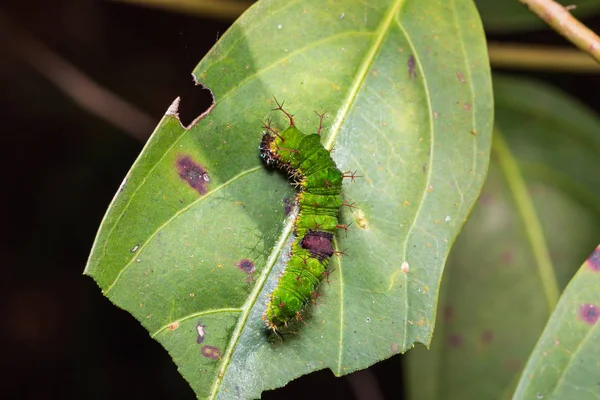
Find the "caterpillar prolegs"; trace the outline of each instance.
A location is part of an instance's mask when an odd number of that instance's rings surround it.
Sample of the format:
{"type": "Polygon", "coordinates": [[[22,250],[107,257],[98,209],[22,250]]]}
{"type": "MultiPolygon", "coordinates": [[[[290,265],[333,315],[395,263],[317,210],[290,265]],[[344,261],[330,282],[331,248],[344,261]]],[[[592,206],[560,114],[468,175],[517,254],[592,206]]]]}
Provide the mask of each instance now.
{"type": "Polygon", "coordinates": [[[282,111],[289,120],[290,126],[279,133],[272,128],[269,121],[263,126],[265,130],[260,147],[261,157],[267,165],[275,167],[285,171],[299,190],[296,200],[300,210],[295,221],[294,231],[296,238],[292,245],[292,255],[272,294],[263,318],[269,328],[275,331],[284,326],[293,318],[300,318],[300,310],[315,297],[316,289],[325,276],[330,258],[335,252],[333,244],[333,240],[336,229],[348,227],[338,224],[337,216],[343,203],[342,193],[342,181],[345,176],[337,167],[329,152],[321,143],[320,133],[324,114],[319,115],[320,121],[317,134],[304,134],[295,125],[293,117],[282,108],[282,104],[277,103],[278,107],[274,110],[282,111]]]}

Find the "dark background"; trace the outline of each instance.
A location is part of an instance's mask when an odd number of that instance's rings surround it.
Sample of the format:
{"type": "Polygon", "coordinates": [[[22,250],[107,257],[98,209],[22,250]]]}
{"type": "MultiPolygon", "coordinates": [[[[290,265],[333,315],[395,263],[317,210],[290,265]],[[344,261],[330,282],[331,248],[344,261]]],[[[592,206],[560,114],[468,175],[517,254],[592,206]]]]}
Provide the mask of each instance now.
{"type": "MultiPolygon", "coordinates": [[[[0,117],[3,123],[2,144],[4,178],[2,255],[4,277],[1,301],[3,321],[2,393],[10,398],[29,399],[194,399],[193,393],[164,350],[134,319],[105,299],[92,279],[81,275],[97,229],[110,200],[156,124],[177,95],[182,97],[181,118],[186,124],[210,105],[209,93],[193,85],[190,72],[233,21],[189,16],[113,2],[85,0],[27,1],[0,1],[0,117]],[[138,107],[149,117],[150,125],[129,133],[86,110],[42,74],[45,68],[27,50],[35,47],[40,42],[102,86],[138,107]]],[[[338,380],[327,370],[293,381],[283,389],[263,394],[265,398],[402,398],[400,357],[394,357],[365,371],[338,380]]],[[[558,86],[596,110],[600,110],[600,82],[596,74],[522,73],[558,86]]],[[[563,39],[550,31],[514,35],[490,35],[491,40],[568,45],[563,39]]],[[[600,32],[600,18],[586,20],[591,28],[600,32]]]]}

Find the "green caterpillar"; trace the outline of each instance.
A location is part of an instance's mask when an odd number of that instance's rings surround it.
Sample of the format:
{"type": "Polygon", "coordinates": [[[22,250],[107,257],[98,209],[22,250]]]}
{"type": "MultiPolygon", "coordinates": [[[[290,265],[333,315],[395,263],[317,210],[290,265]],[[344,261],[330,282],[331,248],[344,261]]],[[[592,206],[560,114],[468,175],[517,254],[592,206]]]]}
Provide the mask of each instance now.
{"type": "Polygon", "coordinates": [[[294,231],[296,238],[292,245],[292,255],[272,294],[263,318],[269,328],[275,331],[288,324],[293,318],[301,319],[300,311],[310,301],[316,298],[316,289],[327,273],[327,267],[330,257],[335,253],[333,240],[336,229],[347,229],[347,225],[339,225],[337,216],[343,203],[342,193],[342,179],[347,176],[338,169],[329,152],[321,143],[320,133],[324,114],[319,115],[320,121],[317,134],[304,134],[295,126],[293,117],[282,108],[282,104],[277,103],[278,107],[274,110],[282,111],[289,118],[290,126],[279,134],[271,128],[270,121],[263,125],[265,129],[260,146],[261,157],[266,164],[284,170],[293,181],[293,184],[300,189],[296,199],[300,210],[295,222],[294,231]]]}

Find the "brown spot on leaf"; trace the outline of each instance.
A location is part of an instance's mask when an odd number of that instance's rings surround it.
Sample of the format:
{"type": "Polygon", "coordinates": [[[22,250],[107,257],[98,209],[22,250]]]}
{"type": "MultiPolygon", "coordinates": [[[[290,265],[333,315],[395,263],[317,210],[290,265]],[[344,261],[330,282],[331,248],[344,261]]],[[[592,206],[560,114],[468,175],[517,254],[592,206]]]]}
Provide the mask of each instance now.
{"type": "Polygon", "coordinates": [[[177,321],[175,322],[174,322],[168,325],[168,329],[172,331],[176,330],[179,327],[180,323],[181,322],[177,321]]]}
{"type": "Polygon", "coordinates": [[[212,346],[211,346],[206,345],[202,347],[201,352],[204,357],[209,358],[213,360],[220,360],[222,356],[222,354],[219,348],[212,346]]]}
{"type": "Polygon", "coordinates": [[[593,304],[584,304],[580,306],[580,316],[584,322],[590,325],[594,325],[600,317],[600,308],[593,304]]]}
{"type": "Polygon", "coordinates": [[[196,163],[190,156],[186,155],[178,158],[176,164],[179,176],[189,184],[189,186],[196,190],[200,194],[202,195],[206,193],[210,178],[205,168],[201,164],[196,163]]]}

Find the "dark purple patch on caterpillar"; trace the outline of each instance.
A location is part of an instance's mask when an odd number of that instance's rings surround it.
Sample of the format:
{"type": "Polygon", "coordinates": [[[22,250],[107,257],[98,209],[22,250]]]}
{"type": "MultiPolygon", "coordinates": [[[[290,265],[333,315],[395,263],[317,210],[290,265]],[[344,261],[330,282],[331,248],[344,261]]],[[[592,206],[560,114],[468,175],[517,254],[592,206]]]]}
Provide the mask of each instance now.
{"type": "Polygon", "coordinates": [[[600,272],[600,246],[598,246],[587,259],[586,262],[587,264],[590,268],[591,269],[596,272],[600,272]]]}
{"type": "Polygon", "coordinates": [[[241,259],[236,265],[238,268],[247,274],[251,274],[254,273],[255,269],[255,265],[254,264],[251,260],[247,259],[241,259]]]}
{"type": "Polygon", "coordinates": [[[300,243],[302,248],[306,249],[310,252],[312,256],[318,258],[323,259],[327,257],[331,257],[334,253],[334,249],[332,244],[333,236],[331,233],[320,231],[308,231],[300,243]]]}
{"type": "Polygon", "coordinates": [[[201,352],[204,357],[209,358],[213,360],[220,360],[222,356],[222,354],[219,348],[212,346],[211,346],[206,345],[202,347],[201,352]]]}
{"type": "Polygon", "coordinates": [[[195,162],[191,157],[186,155],[178,158],[176,163],[179,176],[189,184],[194,189],[200,194],[202,195],[206,193],[208,184],[210,182],[210,178],[205,168],[201,165],[195,162]]]}
{"type": "Polygon", "coordinates": [[[205,331],[204,329],[205,327],[199,320],[196,327],[197,335],[198,333],[197,340],[196,340],[198,344],[201,344],[204,340],[205,335],[205,331]]]}
{"type": "Polygon", "coordinates": [[[461,335],[456,333],[452,334],[450,334],[447,339],[448,344],[450,347],[457,348],[461,347],[463,343],[463,339],[461,335]]]}
{"type": "Polygon", "coordinates": [[[583,321],[590,325],[594,325],[600,317],[600,309],[596,305],[592,304],[584,304],[580,306],[580,315],[583,321]]]}

